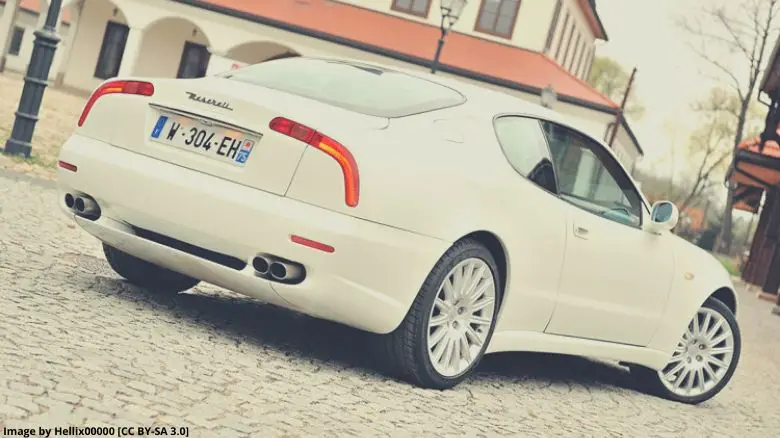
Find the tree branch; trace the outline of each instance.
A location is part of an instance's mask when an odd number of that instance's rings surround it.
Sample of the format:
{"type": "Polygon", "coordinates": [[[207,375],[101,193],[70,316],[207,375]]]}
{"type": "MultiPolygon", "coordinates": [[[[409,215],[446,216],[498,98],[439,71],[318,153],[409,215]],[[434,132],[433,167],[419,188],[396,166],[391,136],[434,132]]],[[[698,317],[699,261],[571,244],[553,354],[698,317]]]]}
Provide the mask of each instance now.
{"type": "Polygon", "coordinates": [[[689,44],[692,50],[703,60],[707,62],[720,71],[726,75],[733,81],[734,89],[739,94],[740,100],[744,100],[743,93],[741,89],[741,84],[739,80],[733,72],[727,67],[722,64],[718,61],[708,56],[703,50],[699,50],[691,44],[689,44]]]}

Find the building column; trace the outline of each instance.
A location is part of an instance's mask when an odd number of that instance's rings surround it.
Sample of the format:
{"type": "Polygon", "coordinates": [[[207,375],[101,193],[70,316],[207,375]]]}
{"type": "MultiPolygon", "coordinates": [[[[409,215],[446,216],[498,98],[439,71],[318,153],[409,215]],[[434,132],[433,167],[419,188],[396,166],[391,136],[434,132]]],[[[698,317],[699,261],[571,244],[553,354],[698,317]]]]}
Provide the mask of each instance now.
{"type": "Polygon", "coordinates": [[[125,77],[132,76],[135,69],[135,65],[138,59],[143,39],[143,30],[131,27],[130,26],[118,74],[119,77],[125,77]]]}
{"type": "Polygon", "coordinates": [[[20,0],[7,0],[1,17],[0,18],[0,72],[4,71],[8,52],[12,38],[13,33],[19,12],[20,0]]]}
{"type": "Polygon", "coordinates": [[[763,270],[762,287],[761,295],[765,298],[775,301],[780,285],[780,270],[776,269],[780,261],[780,248],[778,248],[778,239],[780,236],[780,203],[776,197],[772,203],[766,227],[766,233],[765,237],[766,241],[765,253],[762,257],[766,263],[763,270]]]}
{"type": "Polygon", "coordinates": [[[58,66],[58,70],[55,79],[55,86],[60,86],[63,84],[65,75],[67,71],[69,62],[80,24],[80,18],[84,5],[84,1],[79,2],[73,2],[66,6],[70,8],[70,20],[67,37],[63,48],[64,50],[58,66]]]}

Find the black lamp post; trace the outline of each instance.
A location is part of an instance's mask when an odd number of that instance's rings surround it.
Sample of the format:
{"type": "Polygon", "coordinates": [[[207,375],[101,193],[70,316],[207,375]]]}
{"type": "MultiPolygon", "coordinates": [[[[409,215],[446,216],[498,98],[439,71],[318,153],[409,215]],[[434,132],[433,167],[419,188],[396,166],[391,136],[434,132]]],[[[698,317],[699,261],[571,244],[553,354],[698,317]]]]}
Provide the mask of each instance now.
{"type": "Polygon", "coordinates": [[[446,37],[452,27],[458,20],[468,0],[441,0],[440,8],[441,10],[441,23],[440,27],[441,31],[441,36],[439,40],[432,66],[431,73],[435,74],[438,66],[441,53],[446,37]]]}
{"type": "Polygon", "coordinates": [[[11,135],[7,141],[3,153],[10,155],[22,155],[29,158],[32,150],[31,142],[38,117],[44,91],[48,84],[48,77],[58,43],[60,39],[56,32],[56,25],[58,21],[61,8],[62,0],[50,0],[50,4],[43,28],[34,32],[35,37],[34,46],[25,78],[25,82],[11,135]]]}

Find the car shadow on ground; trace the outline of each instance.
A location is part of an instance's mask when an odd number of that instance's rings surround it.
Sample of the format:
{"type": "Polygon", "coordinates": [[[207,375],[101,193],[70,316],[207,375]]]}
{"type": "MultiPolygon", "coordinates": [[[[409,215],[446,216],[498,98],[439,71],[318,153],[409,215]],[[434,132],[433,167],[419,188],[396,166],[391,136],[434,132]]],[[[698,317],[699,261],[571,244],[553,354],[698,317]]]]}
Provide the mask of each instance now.
{"type": "MultiPolygon", "coordinates": [[[[382,366],[372,353],[376,339],[375,335],[338,324],[310,317],[285,309],[269,305],[241,296],[216,292],[211,286],[176,295],[161,295],[138,287],[110,275],[104,267],[91,272],[73,272],[69,278],[70,283],[83,283],[85,292],[97,292],[171,314],[175,318],[185,318],[197,324],[204,324],[237,343],[247,343],[310,361],[318,366],[350,370],[367,377],[382,380],[396,380],[385,373],[382,366]]],[[[501,353],[486,356],[470,380],[501,383],[527,382],[546,385],[559,383],[589,387],[604,387],[635,388],[626,370],[616,365],[584,358],[538,353],[501,353]]]]}

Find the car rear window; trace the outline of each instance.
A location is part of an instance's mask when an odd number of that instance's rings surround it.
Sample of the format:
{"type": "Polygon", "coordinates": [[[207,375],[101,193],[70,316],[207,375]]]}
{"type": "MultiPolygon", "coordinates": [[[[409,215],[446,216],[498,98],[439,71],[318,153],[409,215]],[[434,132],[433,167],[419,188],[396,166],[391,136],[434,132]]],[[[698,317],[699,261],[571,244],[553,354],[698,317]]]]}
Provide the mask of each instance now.
{"type": "Polygon", "coordinates": [[[396,118],[456,106],[465,102],[465,97],[454,89],[410,75],[369,65],[345,61],[303,58],[288,58],[261,63],[230,72],[222,76],[235,80],[258,85],[312,99],[351,111],[378,117],[396,118]]]}

